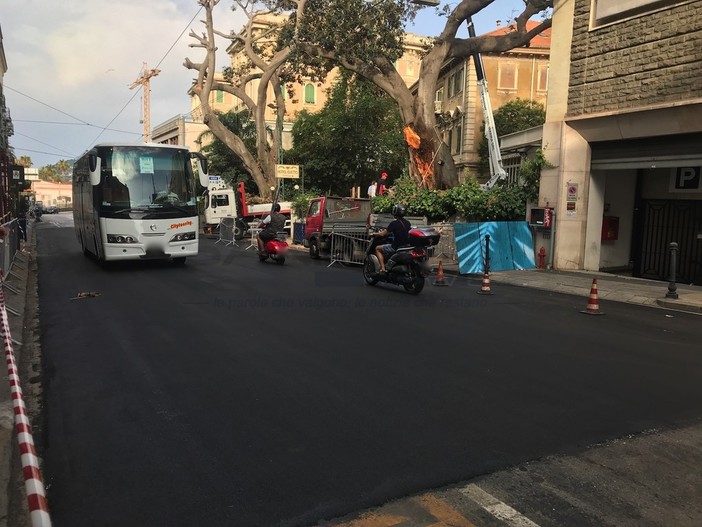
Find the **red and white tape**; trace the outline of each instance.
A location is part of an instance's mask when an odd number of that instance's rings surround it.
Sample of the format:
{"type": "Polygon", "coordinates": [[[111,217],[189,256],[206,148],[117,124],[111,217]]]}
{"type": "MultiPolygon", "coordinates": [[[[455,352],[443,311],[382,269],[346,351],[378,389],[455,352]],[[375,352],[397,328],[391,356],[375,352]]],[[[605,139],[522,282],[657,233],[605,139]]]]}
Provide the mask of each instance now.
{"type": "MultiPolygon", "coordinates": [[[[14,412],[14,420],[20,452],[22,469],[24,478],[31,523],[32,527],[50,527],[51,523],[44,485],[34,444],[31,425],[27,414],[15,359],[3,290],[0,286],[0,317],[2,322],[0,329],[3,339],[9,380],[14,412]]],[[[4,278],[0,269],[0,283],[4,278]]]]}

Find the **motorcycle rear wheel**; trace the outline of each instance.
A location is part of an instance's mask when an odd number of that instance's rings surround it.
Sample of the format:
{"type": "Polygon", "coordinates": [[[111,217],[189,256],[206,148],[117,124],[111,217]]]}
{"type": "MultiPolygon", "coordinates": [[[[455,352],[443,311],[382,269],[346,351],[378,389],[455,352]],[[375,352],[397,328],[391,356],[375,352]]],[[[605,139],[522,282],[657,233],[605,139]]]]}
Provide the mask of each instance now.
{"type": "Polygon", "coordinates": [[[378,283],[378,279],[375,274],[375,268],[372,261],[369,259],[365,259],[363,266],[363,276],[366,284],[373,286],[378,283]]]}
{"type": "Polygon", "coordinates": [[[419,294],[423,290],[425,283],[425,279],[423,275],[416,269],[412,269],[409,273],[413,275],[413,280],[409,283],[403,285],[404,289],[409,293],[415,295],[419,294]]]}

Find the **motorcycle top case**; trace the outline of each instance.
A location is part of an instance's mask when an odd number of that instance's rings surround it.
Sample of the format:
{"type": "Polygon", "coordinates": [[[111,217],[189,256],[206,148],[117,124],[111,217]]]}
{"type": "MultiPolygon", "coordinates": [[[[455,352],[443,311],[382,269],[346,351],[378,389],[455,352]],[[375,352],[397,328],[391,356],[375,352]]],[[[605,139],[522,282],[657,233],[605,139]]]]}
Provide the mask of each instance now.
{"type": "Polygon", "coordinates": [[[432,246],[438,244],[440,236],[439,232],[434,227],[417,227],[411,229],[409,232],[409,242],[412,246],[419,247],[423,247],[432,246]]]}

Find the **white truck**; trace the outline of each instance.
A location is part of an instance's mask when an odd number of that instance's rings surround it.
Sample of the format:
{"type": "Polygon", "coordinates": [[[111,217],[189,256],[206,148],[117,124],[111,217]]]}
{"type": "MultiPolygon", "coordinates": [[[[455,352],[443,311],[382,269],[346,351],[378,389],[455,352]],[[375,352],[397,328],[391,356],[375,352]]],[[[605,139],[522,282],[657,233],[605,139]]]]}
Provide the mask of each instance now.
{"type": "MultiPolygon", "coordinates": [[[[204,234],[213,234],[217,232],[222,218],[229,217],[235,218],[234,231],[234,239],[239,240],[245,237],[251,223],[262,219],[270,213],[273,203],[248,204],[243,182],[239,182],[236,189],[232,188],[225,180],[218,176],[209,176],[209,183],[205,195],[205,202],[203,228],[204,234]]],[[[281,209],[281,213],[289,218],[291,213],[291,202],[279,202],[281,209]]]]}

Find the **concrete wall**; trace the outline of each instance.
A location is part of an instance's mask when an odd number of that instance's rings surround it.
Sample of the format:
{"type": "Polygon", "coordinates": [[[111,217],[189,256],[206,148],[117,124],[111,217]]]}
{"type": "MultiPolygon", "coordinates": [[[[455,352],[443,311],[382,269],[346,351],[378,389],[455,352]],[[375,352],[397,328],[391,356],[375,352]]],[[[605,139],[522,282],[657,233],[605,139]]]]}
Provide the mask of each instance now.
{"type": "Polygon", "coordinates": [[[618,240],[601,242],[599,268],[618,268],[627,267],[631,260],[630,248],[632,240],[634,205],[634,195],[632,191],[636,186],[637,170],[622,170],[620,171],[607,171],[604,175],[606,182],[606,189],[604,199],[604,215],[619,217],[619,235],[618,240]]]}

